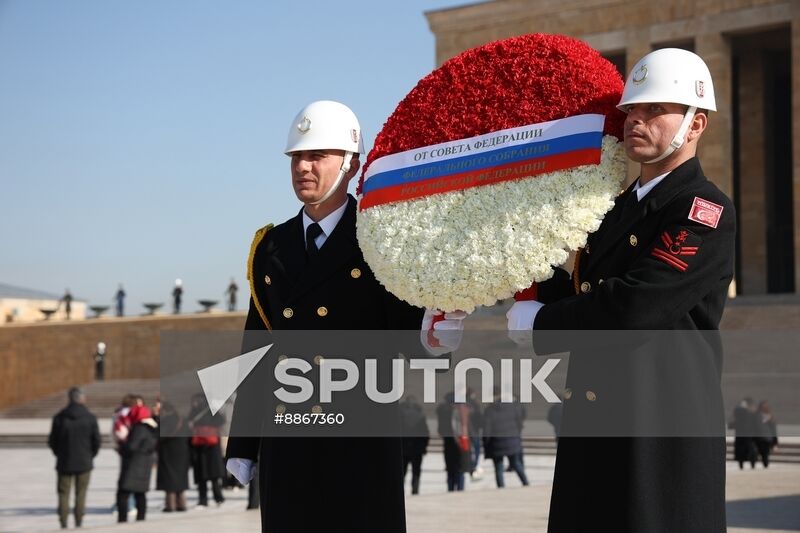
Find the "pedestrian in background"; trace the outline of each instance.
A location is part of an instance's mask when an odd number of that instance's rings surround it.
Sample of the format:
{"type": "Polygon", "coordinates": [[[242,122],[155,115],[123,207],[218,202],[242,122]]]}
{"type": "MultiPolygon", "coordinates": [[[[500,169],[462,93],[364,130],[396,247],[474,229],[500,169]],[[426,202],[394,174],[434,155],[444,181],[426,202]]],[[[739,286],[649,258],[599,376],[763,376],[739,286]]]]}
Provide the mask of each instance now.
{"type": "Polygon", "coordinates": [[[207,483],[211,483],[212,491],[215,502],[219,506],[225,501],[222,491],[221,479],[226,473],[222,457],[219,428],[225,421],[223,416],[219,413],[215,416],[211,415],[203,394],[199,393],[192,398],[192,406],[189,415],[189,427],[192,433],[191,442],[191,461],[193,469],[195,482],[198,488],[198,508],[204,508],[208,506],[207,483]]]}
{"type": "Polygon", "coordinates": [[[97,420],[85,405],[85,395],[78,387],[72,387],[68,393],[69,404],[54,416],[48,442],[49,447],[57,457],[56,468],[57,474],[58,514],[61,527],[66,529],[69,512],[69,496],[71,485],[75,483],[75,502],[74,515],[76,527],[81,527],[85,509],[86,494],[93,465],[93,459],[100,449],[101,441],[97,420]]]}
{"type": "Polygon", "coordinates": [[[128,498],[132,494],[134,498],[137,512],[136,517],[137,522],[145,520],[146,512],[146,493],[149,489],[151,473],[155,460],[155,452],[158,441],[158,425],[152,417],[150,409],[143,405],[136,405],[130,409],[128,416],[131,425],[130,433],[121,446],[122,465],[118,482],[117,502],[118,514],[118,522],[128,522],[128,498]]]}
{"type": "MultiPolygon", "coordinates": [[[[112,416],[112,423],[111,434],[115,450],[119,455],[122,462],[122,447],[129,435],[131,427],[129,415],[131,408],[137,405],[144,405],[144,401],[142,397],[136,394],[128,393],[122,399],[119,406],[115,410],[112,416]]],[[[135,502],[132,495],[129,496],[128,508],[131,509],[135,507],[135,502]]],[[[119,495],[118,493],[112,506],[112,513],[117,507],[117,502],[119,495]]],[[[120,462],[120,471],[122,468],[122,463],[120,462]]]]}
{"type": "Polygon", "coordinates": [[[419,491],[421,476],[421,466],[423,458],[427,451],[427,446],[429,442],[429,432],[426,419],[422,408],[414,396],[410,396],[399,404],[403,438],[402,444],[403,450],[404,480],[410,464],[412,471],[412,494],[417,495],[419,491]]]}
{"type": "Polygon", "coordinates": [[[755,464],[758,452],[756,446],[756,437],[758,433],[758,416],[756,412],[756,406],[752,398],[746,397],[734,409],[732,426],[735,432],[734,447],[734,459],[739,463],[740,469],[743,469],[745,462],[750,462],[751,468],[755,468],[755,464]]]}
{"type": "Polygon", "coordinates": [[[97,343],[96,350],[94,355],[95,367],[95,380],[100,381],[104,381],[104,365],[106,353],[107,345],[102,341],[97,343]]]}
{"type": "Polygon", "coordinates": [[[757,422],[758,433],[755,439],[756,447],[765,468],[769,466],[769,455],[777,446],[778,442],[776,422],[770,406],[765,399],[759,403],[756,424],[757,422]]]}
{"type": "Polygon", "coordinates": [[[470,434],[471,453],[470,476],[470,480],[482,480],[483,470],[480,465],[481,457],[482,434],[483,426],[483,414],[481,404],[477,397],[476,391],[471,388],[467,388],[467,402],[470,408],[470,424],[469,428],[470,434]]]}
{"type": "Polygon", "coordinates": [[[470,415],[470,406],[465,403],[455,403],[453,392],[446,395],[442,403],[437,407],[438,433],[443,438],[445,466],[447,474],[447,485],[448,491],[464,491],[464,474],[471,470],[471,448],[469,427],[470,415]]]}
{"type": "Polygon", "coordinates": [[[504,478],[503,458],[508,457],[511,469],[517,473],[522,484],[526,487],[529,483],[520,458],[522,454],[521,433],[524,419],[520,403],[502,403],[498,394],[494,403],[488,406],[484,413],[484,437],[485,457],[494,461],[496,483],[498,488],[505,487],[504,478]]]}
{"type": "Polygon", "coordinates": [[[64,295],[61,300],[65,307],[65,316],[66,320],[70,320],[71,316],[71,304],[73,300],[73,296],[71,294],[70,290],[67,288],[64,295]]]}
{"type": "Polygon", "coordinates": [[[225,292],[228,297],[228,311],[232,312],[236,310],[237,295],[238,287],[235,281],[232,277],[230,283],[225,292]]]}
{"type": "Polygon", "coordinates": [[[171,403],[165,401],[162,405],[159,423],[160,427],[160,435],[158,443],[158,463],[156,489],[165,491],[165,501],[164,512],[186,511],[186,499],[185,492],[188,488],[188,473],[190,465],[190,456],[191,450],[185,422],[171,403]]]}
{"type": "Polygon", "coordinates": [[[178,315],[181,311],[181,302],[183,298],[183,281],[179,278],[175,280],[175,287],[172,291],[172,312],[178,315]]]}
{"type": "Polygon", "coordinates": [[[563,413],[563,396],[559,396],[561,401],[552,404],[548,411],[547,418],[548,422],[552,425],[555,437],[557,443],[560,434],[561,422],[562,417],[563,413]]]}
{"type": "Polygon", "coordinates": [[[124,316],[124,301],[126,294],[121,283],[120,283],[117,291],[113,299],[115,300],[116,304],[116,316],[120,317],[124,316]]]}
{"type": "Polygon", "coordinates": [[[180,278],[175,280],[175,286],[172,292],[173,300],[173,310],[174,314],[179,314],[181,308],[183,289],[182,285],[182,281],[180,278]]]}

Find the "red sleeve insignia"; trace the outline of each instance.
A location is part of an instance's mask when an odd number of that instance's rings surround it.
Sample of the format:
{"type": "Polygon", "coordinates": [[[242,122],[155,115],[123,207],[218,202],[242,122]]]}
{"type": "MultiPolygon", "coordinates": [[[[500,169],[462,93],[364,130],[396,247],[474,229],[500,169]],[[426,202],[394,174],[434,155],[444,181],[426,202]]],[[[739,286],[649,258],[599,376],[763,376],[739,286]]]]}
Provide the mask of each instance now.
{"type": "Polygon", "coordinates": [[[681,229],[673,237],[669,232],[664,231],[661,236],[661,246],[655,246],[650,254],[657,259],[675,268],[681,272],[686,272],[690,264],[682,258],[688,258],[697,254],[700,246],[688,246],[690,240],[699,239],[687,230],[681,229]]]}
{"type": "Polygon", "coordinates": [[[724,207],[695,196],[688,218],[693,221],[708,226],[712,228],[716,228],[721,217],[721,215],[724,207]]]}

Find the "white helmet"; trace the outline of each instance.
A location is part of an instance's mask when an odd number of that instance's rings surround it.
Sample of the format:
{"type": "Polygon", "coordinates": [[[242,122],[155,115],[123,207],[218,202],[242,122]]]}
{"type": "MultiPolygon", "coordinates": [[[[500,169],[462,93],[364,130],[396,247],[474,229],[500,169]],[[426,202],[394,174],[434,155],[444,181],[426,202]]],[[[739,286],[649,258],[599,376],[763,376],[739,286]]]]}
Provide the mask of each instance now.
{"type": "Polygon", "coordinates": [[[681,104],[701,109],[716,110],[713,82],[708,68],[703,60],[697,55],[687,50],[672,48],[665,48],[651,52],[637,62],[627,79],[622,97],[617,107],[624,112],[624,106],[635,103],[652,103],[661,102],[681,104]]]}
{"type": "Polygon", "coordinates": [[[294,152],[309,150],[317,150],[336,149],[345,151],[344,159],[337,178],[323,197],[310,204],[315,205],[324,202],[337,190],[344,176],[350,169],[352,156],[356,153],[360,154],[365,153],[360,125],[356,116],[351,109],[343,104],[333,101],[323,100],[310,103],[297,114],[289,130],[285,152],[289,157],[294,152]]]}
{"type": "Polygon", "coordinates": [[[353,153],[364,153],[364,148],[360,125],[356,116],[350,108],[338,102],[323,100],[310,103],[299,112],[292,123],[288,135],[285,151],[287,155],[297,151],[327,149],[337,149],[353,153]]]}
{"type": "Polygon", "coordinates": [[[627,105],[639,103],[674,103],[688,106],[684,118],[669,147],[658,157],[646,163],[654,163],[663,159],[682,146],[687,131],[698,108],[712,111],[716,111],[713,82],[708,67],[699,56],[687,50],[672,48],[664,48],[649,53],[638,61],[628,76],[620,102],[617,107],[625,113],[627,105]]]}

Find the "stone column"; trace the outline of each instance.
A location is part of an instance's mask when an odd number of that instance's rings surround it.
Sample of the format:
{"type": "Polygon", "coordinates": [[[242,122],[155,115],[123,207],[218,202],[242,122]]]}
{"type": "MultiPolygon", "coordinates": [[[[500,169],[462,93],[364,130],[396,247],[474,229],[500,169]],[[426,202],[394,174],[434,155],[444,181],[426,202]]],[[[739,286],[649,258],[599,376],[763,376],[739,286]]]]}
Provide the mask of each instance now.
{"type": "MultiPolygon", "coordinates": [[[[730,43],[721,33],[701,33],[695,37],[695,52],[703,58],[708,66],[714,83],[717,112],[711,114],[709,127],[704,134],[698,148],[698,153],[705,173],[728,197],[733,198],[732,129],[731,99],[732,95],[731,56],[730,43]]],[[[735,280],[729,288],[729,296],[736,296],[735,280]]]]}
{"type": "Polygon", "coordinates": [[[711,113],[709,127],[703,135],[699,145],[699,154],[705,174],[729,197],[733,198],[733,189],[731,99],[731,57],[730,44],[724,36],[718,33],[697,35],[695,42],[696,53],[703,58],[710,70],[714,84],[717,112],[711,113]]]}
{"type": "MultiPolygon", "coordinates": [[[[763,132],[765,127],[764,98],[764,70],[762,60],[764,51],[757,49],[743,52],[740,57],[739,94],[739,153],[733,155],[740,163],[739,182],[739,215],[740,225],[738,229],[741,264],[740,280],[742,293],[746,295],[767,293],[767,257],[766,200],[765,196],[766,170],[765,150],[763,132]]],[[[715,118],[712,114],[712,126],[715,118]]]]}
{"type": "Polygon", "coordinates": [[[792,151],[793,163],[793,179],[794,257],[795,285],[795,294],[800,290],[800,69],[797,65],[800,65],[800,2],[794,1],[792,5],[791,38],[792,92],[792,131],[793,147],[792,151]]]}

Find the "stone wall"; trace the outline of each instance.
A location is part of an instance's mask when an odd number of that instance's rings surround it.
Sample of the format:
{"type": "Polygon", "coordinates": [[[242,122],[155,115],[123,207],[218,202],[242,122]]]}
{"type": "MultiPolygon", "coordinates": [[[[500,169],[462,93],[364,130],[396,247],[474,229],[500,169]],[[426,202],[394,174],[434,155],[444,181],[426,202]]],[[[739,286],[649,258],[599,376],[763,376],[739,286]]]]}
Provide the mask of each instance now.
{"type": "MultiPolygon", "coordinates": [[[[220,331],[239,331],[244,328],[245,313],[226,313],[222,314],[205,314],[90,320],[78,323],[48,323],[9,325],[0,329],[0,405],[1,409],[59,392],[72,385],[92,382],[94,378],[94,355],[97,342],[102,341],[107,344],[106,379],[159,378],[159,362],[160,332],[169,330],[220,331]]],[[[730,301],[723,318],[722,328],[728,330],[791,330],[800,331],[800,302],[796,296],[738,298],[730,301]]],[[[481,327],[505,327],[504,315],[492,313],[491,323],[481,322],[481,327]]],[[[468,323],[478,317],[468,319],[468,323]]]]}
{"type": "Polygon", "coordinates": [[[231,331],[244,329],[245,313],[221,313],[89,320],[77,322],[22,324],[8,324],[0,329],[0,409],[59,392],[72,385],[92,382],[94,378],[94,357],[97,342],[106,342],[105,379],[159,378],[159,336],[161,331],[170,330],[231,331]]]}

